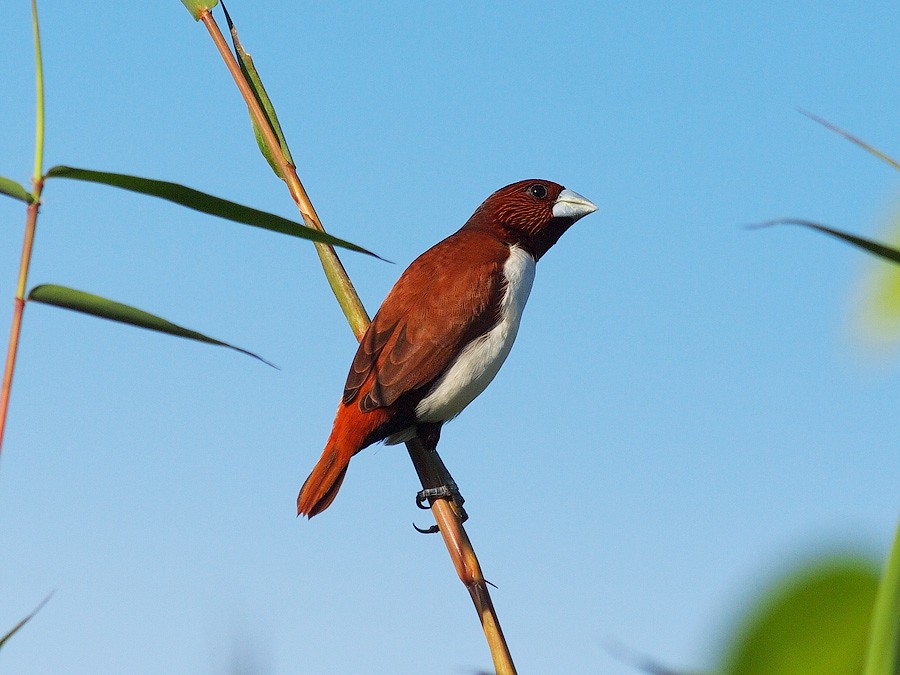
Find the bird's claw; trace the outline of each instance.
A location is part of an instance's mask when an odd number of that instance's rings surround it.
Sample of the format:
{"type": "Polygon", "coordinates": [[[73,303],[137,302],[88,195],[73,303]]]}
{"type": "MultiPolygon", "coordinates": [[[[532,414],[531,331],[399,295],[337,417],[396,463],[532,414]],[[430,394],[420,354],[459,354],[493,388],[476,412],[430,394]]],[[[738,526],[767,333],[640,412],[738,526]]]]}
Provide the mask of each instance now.
{"type": "MultiPolygon", "coordinates": [[[[427,488],[418,492],[416,496],[416,503],[417,507],[423,510],[428,510],[431,508],[428,501],[432,499],[450,499],[456,504],[459,514],[460,524],[468,520],[468,515],[463,507],[464,499],[459,491],[458,487],[453,481],[447,485],[443,485],[435,488],[427,488]]],[[[423,534],[431,534],[439,532],[439,527],[435,525],[425,528],[420,528],[413,523],[414,529],[423,534]]]]}
{"type": "Polygon", "coordinates": [[[426,502],[430,499],[437,499],[444,498],[453,500],[461,507],[464,501],[456,484],[451,482],[449,485],[444,485],[434,488],[427,488],[419,491],[416,496],[416,505],[421,509],[426,510],[430,509],[430,505],[426,502]]]}
{"type": "Polygon", "coordinates": [[[433,525],[427,528],[422,528],[418,527],[414,522],[413,526],[416,531],[422,534],[433,534],[439,532],[439,525],[433,525]]]}

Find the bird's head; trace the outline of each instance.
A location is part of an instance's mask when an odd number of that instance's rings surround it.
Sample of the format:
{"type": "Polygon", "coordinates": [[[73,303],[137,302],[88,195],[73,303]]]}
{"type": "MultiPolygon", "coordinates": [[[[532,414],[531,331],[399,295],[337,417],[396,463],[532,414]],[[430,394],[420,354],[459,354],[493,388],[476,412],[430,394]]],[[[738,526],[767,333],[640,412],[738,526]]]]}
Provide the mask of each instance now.
{"type": "Polygon", "coordinates": [[[551,181],[536,179],[528,179],[509,185],[492,194],[474,213],[467,226],[493,229],[503,241],[522,246],[538,260],[575,221],[597,210],[594,204],[577,193],[551,181]]]}

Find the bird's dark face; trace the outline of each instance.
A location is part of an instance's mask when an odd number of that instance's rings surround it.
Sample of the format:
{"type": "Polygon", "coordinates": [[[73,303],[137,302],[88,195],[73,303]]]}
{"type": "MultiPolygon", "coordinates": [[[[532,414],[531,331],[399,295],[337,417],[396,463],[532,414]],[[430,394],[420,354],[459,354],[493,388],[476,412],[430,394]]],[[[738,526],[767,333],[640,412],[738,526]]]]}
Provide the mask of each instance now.
{"type": "Polygon", "coordinates": [[[537,257],[541,256],[574,222],[598,209],[595,205],[580,195],[552,181],[531,179],[508,185],[491,195],[472,216],[471,223],[496,229],[503,238],[522,245],[537,257]]]}

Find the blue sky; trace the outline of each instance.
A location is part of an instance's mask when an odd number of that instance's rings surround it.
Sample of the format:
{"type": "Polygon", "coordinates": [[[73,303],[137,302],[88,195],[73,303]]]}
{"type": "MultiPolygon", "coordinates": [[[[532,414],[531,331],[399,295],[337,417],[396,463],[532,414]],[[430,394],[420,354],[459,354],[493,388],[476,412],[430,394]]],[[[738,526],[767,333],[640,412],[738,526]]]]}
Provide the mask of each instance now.
{"type": "MultiPolygon", "coordinates": [[[[632,673],[607,650],[614,642],[678,668],[708,666],[740,607],[772,575],[817,552],[859,550],[880,561],[898,518],[897,360],[868,349],[853,320],[875,262],[853,249],[796,227],[749,232],[743,225],[783,216],[805,217],[873,237],[882,236],[899,200],[897,172],[796,112],[798,106],[822,115],[897,156],[897,3],[455,3],[348,3],[332,6],[231,2],[230,10],[274,100],[300,173],[327,228],[392,260],[393,265],[350,253],[341,255],[371,313],[412,258],[460,226],[489,193],[527,176],[552,178],[599,205],[542,260],[516,346],[494,384],[442,433],[441,451],[467,497],[468,526],[521,672],[632,673]]],[[[277,372],[236,353],[131,329],[42,306],[28,307],[0,472],[0,627],[11,626],[55,588],[53,600],[0,654],[5,670],[18,673],[226,673],[237,664],[260,673],[463,673],[491,665],[476,617],[438,538],[415,535],[410,522],[430,523],[414,505],[416,478],[403,449],[376,446],[355,458],[336,504],[311,523],[294,518],[295,494],[324,445],[355,345],[309,245],[102,187],[56,181],[45,189],[30,283],[65,284],[127,302],[262,354],[282,367],[277,372]]],[[[244,108],[205,31],[177,3],[42,3],[41,10],[47,90],[47,167],[61,163],[171,180],[294,218],[291,200],[257,153],[244,108]]],[[[4,6],[4,104],[0,113],[0,173],[26,183],[32,162],[33,70],[27,2],[4,6]]],[[[3,325],[9,322],[25,209],[0,199],[0,291],[3,325]]]]}

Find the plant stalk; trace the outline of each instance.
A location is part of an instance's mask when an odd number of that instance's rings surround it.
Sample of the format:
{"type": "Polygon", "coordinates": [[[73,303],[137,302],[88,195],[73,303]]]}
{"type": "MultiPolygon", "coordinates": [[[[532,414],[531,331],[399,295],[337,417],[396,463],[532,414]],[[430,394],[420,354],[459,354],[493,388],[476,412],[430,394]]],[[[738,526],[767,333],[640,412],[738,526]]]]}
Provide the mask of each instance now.
{"type": "MultiPolygon", "coordinates": [[[[201,13],[200,20],[204,23],[235,82],[266,142],[307,227],[324,232],[324,228],[296,172],[296,168],[286,160],[276,137],[268,121],[240,67],[210,11],[201,13]]],[[[314,242],[329,283],[357,339],[361,338],[369,324],[369,318],[341,262],[331,246],[314,242]]]]}
{"type": "MultiPolygon", "coordinates": [[[[474,549],[463,527],[456,503],[446,498],[429,499],[432,512],[459,577],[469,592],[481,621],[498,675],[515,675],[516,671],[474,549]]],[[[278,141],[215,20],[210,11],[205,11],[200,17],[222,57],[267,145],[307,226],[325,231],[293,165],[285,158],[278,141]]],[[[345,270],[333,248],[316,242],[316,247],[328,281],[357,339],[361,339],[370,322],[369,318],[345,270]]],[[[436,450],[426,449],[418,438],[407,443],[408,451],[424,488],[440,487],[448,474],[436,450]]]]}
{"type": "Polygon", "coordinates": [[[25,303],[24,296],[24,291],[32,250],[39,204],[35,202],[28,206],[17,290],[14,302],[14,306],[3,379],[0,391],[0,452],[2,452],[2,445],[5,432],[10,395],[17,354],[25,303]]]}
{"type": "MultiPolygon", "coordinates": [[[[452,500],[444,498],[429,499],[432,512],[458,576],[468,591],[479,616],[492,657],[496,675],[515,675],[516,670],[483,574],[473,547],[463,526],[458,504],[452,500]]],[[[436,488],[451,482],[449,473],[436,450],[427,448],[420,439],[414,438],[405,443],[423,488],[436,488]]]]}
{"type": "Polygon", "coordinates": [[[36,0],[31,1],[33,32],[35,49],[36,101],[35,151],[32,185],[32,201],[27,207],[25,228],[10,333],[0,396],[0,454],[2,447],[6,426],[11,389],[17,354],[25,303],[25,295],[43,183],[44,117],[44,93],[41,45],[36,0]]]}

